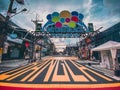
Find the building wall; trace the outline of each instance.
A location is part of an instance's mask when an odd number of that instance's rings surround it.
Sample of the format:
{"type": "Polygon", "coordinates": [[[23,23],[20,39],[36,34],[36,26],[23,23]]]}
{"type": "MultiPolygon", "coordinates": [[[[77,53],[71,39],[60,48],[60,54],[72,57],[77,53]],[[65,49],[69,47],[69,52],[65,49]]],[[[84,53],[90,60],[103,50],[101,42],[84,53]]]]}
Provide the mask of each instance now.
{"type": "Polygon", "coordinates": [[[100,33],[93,38],[95,38],[94,43],[95,41],[95,47],[100,45],[110,40],[120,42],[120,22],[115,25],[100,33]]]}

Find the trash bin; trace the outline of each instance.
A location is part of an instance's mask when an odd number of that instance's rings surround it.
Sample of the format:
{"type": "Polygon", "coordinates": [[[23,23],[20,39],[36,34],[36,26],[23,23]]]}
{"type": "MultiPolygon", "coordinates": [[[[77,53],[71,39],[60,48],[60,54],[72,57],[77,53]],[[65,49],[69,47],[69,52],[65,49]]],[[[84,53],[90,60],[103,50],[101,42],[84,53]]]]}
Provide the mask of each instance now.
{"type": "Polygon", "coordinates": [[[120,76],[120,70],[115,70],[115,76],[120,76]]]}

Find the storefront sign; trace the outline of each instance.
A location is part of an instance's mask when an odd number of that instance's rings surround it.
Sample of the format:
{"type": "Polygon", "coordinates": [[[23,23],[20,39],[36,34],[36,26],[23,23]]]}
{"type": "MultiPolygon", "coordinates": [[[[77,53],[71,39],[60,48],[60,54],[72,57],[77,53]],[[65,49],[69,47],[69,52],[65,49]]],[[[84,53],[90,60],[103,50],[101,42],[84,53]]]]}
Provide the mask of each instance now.
{"type": "Polygon", "coordinates": [[[10,36],[12,39],[16,39],[17,38],[17,34],[10,34],[10,36]]]}
{"type": "Polygon", "coordinates": [[[17,39],[12,39],[11,37],[7,36],[7,40],[13,42],[20,44],[22,44],[23,40],[21,39],[15,38],[17,39]]]}

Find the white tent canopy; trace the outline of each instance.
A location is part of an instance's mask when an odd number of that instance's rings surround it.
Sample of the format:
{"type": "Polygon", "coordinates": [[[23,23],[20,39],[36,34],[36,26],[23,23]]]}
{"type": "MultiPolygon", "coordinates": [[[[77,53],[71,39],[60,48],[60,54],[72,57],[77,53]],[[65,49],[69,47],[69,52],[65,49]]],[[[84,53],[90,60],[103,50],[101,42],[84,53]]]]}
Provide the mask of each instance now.
{"type": "Polygon", "coordinates": [[[113,41],[109,41],[95,48],[91,49],[93,51],[100,51],[107,50],[116,49],[120,49],[120,43],[118,42],[113,41]]]}
{"type": "MultiPolygon", "coordinates": [[[[113,41],[109,41],[95,48],[91,49],[91,51],[101,51],[101,56],[102,62],[103,64],[106,60],[107,61],[107,59],[105,60],[105,55],[106,55],[108,55],[104,53],[106,53],[106,50],[110,50],[112,58],[113,68],[114,70],[115,68],[116,62],[115,61],[117,49],[120,49],[120,43],[118,42],[113,41]]],[[[107,57],[109,56],[106,56],[107,57]]],[[[107,62],[107,63],[108,63],[109,62],[107,62]]]]}

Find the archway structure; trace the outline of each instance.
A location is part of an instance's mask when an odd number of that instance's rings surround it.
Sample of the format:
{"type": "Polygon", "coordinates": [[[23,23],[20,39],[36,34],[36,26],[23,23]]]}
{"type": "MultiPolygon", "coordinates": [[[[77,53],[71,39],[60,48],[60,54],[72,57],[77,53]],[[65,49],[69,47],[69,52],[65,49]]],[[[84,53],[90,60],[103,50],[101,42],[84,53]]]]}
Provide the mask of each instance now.
{"type": "Polygon", "coordinates": [[[46,17],[48,21],[47,21],[43,27],[42,31],[44,32],[45,31],[49,33],[52,39],[53,38],[78,38],[83,34],[91,32],[88,28],[84,23],[83,21],[84,15],[75,11],[70,12],[66,10],[62,11],[60,13],[56,12],[51,13],[53,14],[48,14],[46,17]]]}

